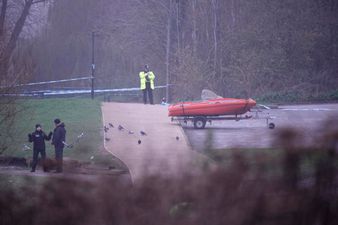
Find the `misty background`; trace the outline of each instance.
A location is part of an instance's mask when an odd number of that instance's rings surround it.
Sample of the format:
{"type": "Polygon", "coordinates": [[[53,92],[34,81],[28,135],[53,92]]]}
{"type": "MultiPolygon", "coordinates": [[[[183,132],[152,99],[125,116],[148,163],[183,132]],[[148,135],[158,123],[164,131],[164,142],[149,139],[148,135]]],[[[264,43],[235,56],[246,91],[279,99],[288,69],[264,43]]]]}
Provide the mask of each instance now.
{"type": "MultiPolygon", "coordinates": [[[[202,88],[208,88],[225,97],[253,97],[265,100],[301,101],[305,100],[338,99],[338,2],[334,0],[249,0],[98,0],[59,0],[55,1],[42,1],[31,8],[11,62],[11,73],[18,74],[18,70],[25,71],[21,79],[22,83],[91,76],[91,34],[95,31],[95,87],[100,88],[122,88],[139,86],[138,72],[143,69],[144,64],[149,64],[156,76],[156,85],[165,85],[167,76],[171,85],[169,101],[199,99],[202,88]]],[[[8,2],[7,18],[4,24],[5,29],[10,30],[21,12],[20,1],[13,0],[8,2]]],[[[77,88],[90,86],[87,80],[66,85],[77,88]]]]}

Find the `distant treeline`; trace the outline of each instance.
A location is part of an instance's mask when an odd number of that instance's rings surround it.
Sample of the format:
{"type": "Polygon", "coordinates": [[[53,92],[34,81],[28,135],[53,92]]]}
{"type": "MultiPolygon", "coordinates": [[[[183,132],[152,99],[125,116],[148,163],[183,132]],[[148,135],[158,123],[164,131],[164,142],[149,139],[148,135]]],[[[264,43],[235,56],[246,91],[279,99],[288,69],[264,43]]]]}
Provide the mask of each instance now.
{"type": "MultiPolygon", "coordinates": [[[[51,3],[48,12],[48,22],[39,35],[34,37],[33,47],[34,71],[33,80],[59,79],[77,75],[90,74],[91,60],[91,32],[95,30],[96,85],[103,87],[131,87],[138,86],[138,71],[142,69],[144,64],[149,64],[157,76],[156,84],[165,84],[167,75],[172,86],[170,93],[171,100],[186,99],[198,99],[203,88],[209,88],[221,95],[229,97],[259,97],[263,100],[278,100],[294,101],[332,99],[338,99],[338,0],[252,0],[248,1],[237,0],[117,0],[113,2],[109,0],[58,0],[51,3]]],[[[85,83],[74,84],[84,86],[89,84],[85,83]]]]}

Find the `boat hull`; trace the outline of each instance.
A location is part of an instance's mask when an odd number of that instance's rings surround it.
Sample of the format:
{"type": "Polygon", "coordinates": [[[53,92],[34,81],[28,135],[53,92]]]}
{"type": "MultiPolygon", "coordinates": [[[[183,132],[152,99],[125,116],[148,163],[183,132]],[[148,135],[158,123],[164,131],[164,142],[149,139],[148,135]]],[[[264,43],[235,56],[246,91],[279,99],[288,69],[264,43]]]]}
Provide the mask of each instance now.
{"type": "Polygon", "coordinates": [[[245,99],[223,98],[219,98],[221,99],[216,99],[198,102],[183,102],[175,104],[169,106],[168,110],[169,110],[168,116],[172,117],[175,116],[208,116],[231,115],[239,115],[243,114],[247,112],[257,104],[253,99],[245,99]]]}

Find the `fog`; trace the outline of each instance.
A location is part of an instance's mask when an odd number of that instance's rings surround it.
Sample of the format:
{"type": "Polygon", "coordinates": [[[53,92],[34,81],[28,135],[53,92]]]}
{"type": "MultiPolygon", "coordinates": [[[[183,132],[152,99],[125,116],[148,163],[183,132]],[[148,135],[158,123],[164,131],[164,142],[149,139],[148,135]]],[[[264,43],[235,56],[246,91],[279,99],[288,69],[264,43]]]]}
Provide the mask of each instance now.
{"type": "MultiPolygon", "coordinates": [[[[97,88],[110,88],[137,87],[138,83],[137,73],[148,63],[157,76],[157,85],[165,85],[167,78],[172,87],[169,94],[170,101],[198,99],[202,88],[208,88],[226,97],[253,97],[269,100],[281,100],[291,101],[295,99],[305,101],[313,99],[328,99],[336,95],[338,65],[337,60],[338,3],[333,0],[267,1],[201,0],[175,1],[161,0],[157,1],[149,0],[134,1],[130,0],[96,0],[60,0],[56,1],[40,1],[32,5],[21,34],[17,41],[21,46],[10,54],[15,54],[20,64],[16,66],[14,61],[10,62],[6,73],[20,71],[27,82],[53,80],[91,75],[92,47],[91,33],[95,31],[95,60],[96,64],[95,79],[97,88]],[[24,63],[26,68],[19,68],[24,63]]],[[[22,9],[22,4],[16,4],[12,7],[14,1],[8,1],[8,9],[4,19],[7,37],[13,32],[13,24],[18,18],[22,9]],[[10,13],[15,7],[15,13],[10,13]]],[[[70,87],[89,87],[88,81],[66,84],[70,87]]],[[[8,38],[2,38],[2,46],[8,44],[8,38]]]]}

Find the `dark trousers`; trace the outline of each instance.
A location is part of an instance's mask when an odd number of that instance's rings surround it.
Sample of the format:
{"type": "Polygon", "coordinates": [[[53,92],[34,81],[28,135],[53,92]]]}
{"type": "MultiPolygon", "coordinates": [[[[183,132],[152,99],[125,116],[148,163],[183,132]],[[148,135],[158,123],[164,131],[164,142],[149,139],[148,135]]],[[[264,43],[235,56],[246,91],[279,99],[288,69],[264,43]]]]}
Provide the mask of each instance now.
{"type": "Polygon", "coordinates": [[[39,153],[40,153],[42,161],[43,168],[44,172],[46,170],[45,167],[44,160],[45,162],[46,154],[45,149],[33,149],[33,158],[32,167],[32,171],[35,171],[37,165],[38,159],[38,157],[39,153]]]}
{"type": "Polygon", "coordinates": [[[147,95],[148,93],[149,100],[151,105],[152,103],[153,105],[153,95],[152,90],[150,84],[150,82],[146,82],[146,89],[142,90],[143,92],[143,98],[144,104],[147,104],[147,95]]]}
{"type": "Polygon", "coordinates": [[[55,153],[56,167],[56,171],[58,172],[62,172],[63,170],[63,148],[55,147],[55,153]]]}

